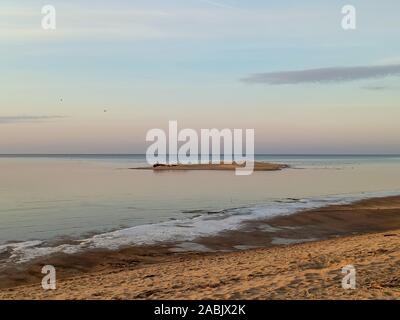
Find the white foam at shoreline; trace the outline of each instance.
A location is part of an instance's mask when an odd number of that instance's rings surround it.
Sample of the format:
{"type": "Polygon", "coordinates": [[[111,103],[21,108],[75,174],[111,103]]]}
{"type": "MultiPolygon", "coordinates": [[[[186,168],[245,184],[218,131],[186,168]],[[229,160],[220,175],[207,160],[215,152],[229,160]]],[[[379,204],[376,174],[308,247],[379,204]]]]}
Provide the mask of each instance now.
{"type": "Polygon", "coordinates": [[[89,238],[76,241],[76,244],[65,244],[53,247],[43,246],[44,242],[39,240],[0,245],[0,253],[10,252],[10,256],[6,262],[23,263],[41,257],[56,253],[62,253],[71,254],[90,249],[109,249],[114,250],[124,246],[141,245],[148,245],[165,242],[177,242],[192,241],[198,237],[215,235],[223,231],[239,229],[243,222],[292,214],[299,211],[326,206],[332,204],[346,204],[369,198],[400,195],[400,192],[377,192],[375,193],[365,193],[350,195],[332,196],[304,199],[297,201],[290,199],[270,202],[265,204],[242,208],[228,209],[212,215],[202,215],[191,219],[177,220],[154,224],[142,225],[106,233],[95,235],[89,238]]]}

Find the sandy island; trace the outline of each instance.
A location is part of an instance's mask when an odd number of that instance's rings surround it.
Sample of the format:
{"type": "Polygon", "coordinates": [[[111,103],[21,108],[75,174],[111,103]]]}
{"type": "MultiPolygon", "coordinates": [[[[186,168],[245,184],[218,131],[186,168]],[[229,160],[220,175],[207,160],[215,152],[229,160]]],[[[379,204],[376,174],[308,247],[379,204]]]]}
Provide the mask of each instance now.
{"type": "MultiPolygon", "coordinates": [[[[205,164],[174,164],[170,165],[162,164],[156,164],[150,167],[144,167],[132,168],[130,169],[145,170],[164,171],[187,170],[202,170],[225,171],[230,171],[245,167],[246,163],[239,164],[234,162],[230,164],[226,164],[222,162],[219,164],[211,164],[213,163],[205,164]]],[[[263,162],[254,162],[254,171],[276,171],[281,170],[288,167],[288,165],[263,162]]]]}
{"type": "Polygon", "coordinates": [[[179,252],[177,244],[148,247],[126,248],[116,251],[94,251],[72,256],[62,255],[24,266],[13,273],[4,272],[0,278],[0,299],[400,299],[400,196],[365,200],[349,205],[335,205],[271,219],[250,222],[240,230],[225,233],[213,238],[197,239],[195,244],[212,252],[179,252]],[[40,285],[42,264],[54,264],[58,271],[58,288],[54,291],[43,291],[40,285]],[[353,264],[357,272],[357,288],[353,290],[343,290],[341,283],[343,276],[341,268],[353,264]]]}

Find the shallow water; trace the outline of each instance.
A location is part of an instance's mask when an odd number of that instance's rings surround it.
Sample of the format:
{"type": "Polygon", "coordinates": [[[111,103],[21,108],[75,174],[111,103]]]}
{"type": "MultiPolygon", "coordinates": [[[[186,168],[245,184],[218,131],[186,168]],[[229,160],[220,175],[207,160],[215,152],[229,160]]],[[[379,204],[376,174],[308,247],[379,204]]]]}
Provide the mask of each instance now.
{"type": "Polygon", "coordinates": [[[292,168],[275,172],[256,172],[250,176],[235,176],[234,172],[199,171],[183,172],[155,172],[144,170],[128,170],[128,168],[146,165],[144,156],[76,156],[0,157],[0,250],[12,249],[16,255],[34,256],[46,251],[56,242],[74,239],[86,239],[71,246],[57,247],[65,252],[92,247],[108,247],[115,248],[123,244],[142,244],[154,241],[189,240],[200,235],[214,234],[223,230],[236,228],[245,220],[292,213],[298,210],[341,201],[350,201],[372,196],[381,196],[400,193],[400,157],[388,156],[258,156],[257,160],[272,161],[290,164],[292,168]]]}

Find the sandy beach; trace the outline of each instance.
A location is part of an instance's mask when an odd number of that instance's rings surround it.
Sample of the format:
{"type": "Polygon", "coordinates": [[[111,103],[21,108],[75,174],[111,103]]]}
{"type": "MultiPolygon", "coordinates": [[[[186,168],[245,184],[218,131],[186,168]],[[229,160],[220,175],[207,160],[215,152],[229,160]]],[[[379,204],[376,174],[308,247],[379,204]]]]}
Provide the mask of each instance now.
{"type": "MultiPolygon", "coordinates": [[[[282,303],[253,303],[261,307],[245,314],[229,308],[242,302],[224,304],[221,300],[257,300],[286,300],[278,309],[298,312],[298,308],[286,308],[290,299],[331,299],[400,300],[400,1],[262,1],[258,0],[124,1],[22,1],[4,0],[0,2],[2,30],[0,116],[0,305],[9,305],[13,311],[28,310],[12,300],[124,300],[135,316],[148,309],[145,319],[224,317],[250,319],[271,314],[268,306],[282,303]],[[190,308],[177,300],[212,300],[215,308],[204,306],[204,313],[190,308]],[[342,281],[348,274],[350,289],[342,281]],[[160,299],[173,300],[167,303],[152,301],[160,299]]],[[[324,315],[306,307],[307,315],[324,315]]],[[[74,301],[71,313],[79,314],[74,301]]],[[[40,306],[39,314],[50,313],[40,306]]],[[[348,316],[341,307],[335,309],[348,316]]]]}
{"type": "Polygon", "coordinates": [[[88,252],[81,256],[66,256],[50,257],[46,260],[22,267],[12,275],[9,270],[0,280],[0,299],[396,299],[400,298],[400,196],[365,200],[349,205],[336,205],[263,221],[248,223],[243,229],[220,235],[214,238],[200,239],[195,244],[210,248],[210,252],[179,252],[173,244],[160,247],[126,248],[113,252],[88,252]],[[40,285],[40,266],[44,263],[54,264],[58,271],[57,290],[44,292],[40,285]],[[342,285],[342,268],[350,264],[356,268],[357,286],[355,290],[343,290],[342,285]],[[239,244],[246,244],[247,250],[238,250],[239,244]]]}

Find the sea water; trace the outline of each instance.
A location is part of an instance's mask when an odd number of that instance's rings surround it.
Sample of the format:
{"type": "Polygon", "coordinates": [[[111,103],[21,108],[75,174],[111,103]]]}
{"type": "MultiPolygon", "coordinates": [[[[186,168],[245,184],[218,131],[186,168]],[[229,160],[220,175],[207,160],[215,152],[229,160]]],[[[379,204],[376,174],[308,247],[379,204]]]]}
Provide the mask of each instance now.
{"type": "Polygon", "coordinates": [[[19,262],[54,252],[72,253],[93,248],[107,248],[116,249],[125,245],[153,244],[168,241],[189,241],[201,236],[213,235],[225,230],[238,229],[244,221],[289,214],[302,210],[337,203],[347,203],[366,198],[400,194],[400,156],[375,156],[257,155],[255,160],[290,164],[290,169],[271,172],[255,172],[250,176],[236,176],[232,171],[178,171],[154,172],[150,170],[133,170],[129,168],[147,166],[144,155],[31,155],[27,156],[3,155],[0,159],[0,252],[11,252],[11,260],[19,262]]]}

